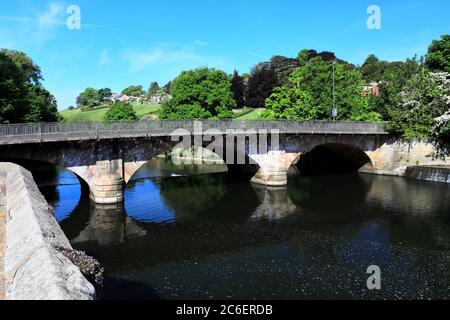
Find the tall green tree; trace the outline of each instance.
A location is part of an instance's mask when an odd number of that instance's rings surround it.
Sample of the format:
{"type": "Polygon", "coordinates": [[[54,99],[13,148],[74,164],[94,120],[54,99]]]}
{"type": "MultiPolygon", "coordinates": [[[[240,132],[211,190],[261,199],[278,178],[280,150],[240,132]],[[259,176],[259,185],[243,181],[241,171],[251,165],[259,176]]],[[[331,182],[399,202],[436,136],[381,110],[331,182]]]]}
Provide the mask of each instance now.
{"type": "Polygon", "coordinates": [[[281,86],[289,84],[289,78],[293,71],[300,66],[299,60],[282,56],[273,56],[270,61],[271,67],[275,74],[277,81],[277,86],[281,86]]]}
{"type": "Polygon", "coordinates": [[[428,49],[428,54],[426,58],[426,64],[430,70],[435,71],[442,71],[450,73],[450,34],[446,34],[441,36],[440,40],[434,40],[428,49]]]}
{"type": "Polygon", "coordinates": [[[389,110],[395,108],[400,104],[399,94],[411,77],[415,76],[423,70],[423,65],[419,63],[416,57],[408,59],[404,62],[396,61],[398,62],[389,62],[381,61],[379,62],[380,68],[380,76],[378,81],[379,85],[379,96],[370,97],[369,102],[371,109],[381,114],[384,120],[389,121],[390,119],[389,110]]]}
{"type": "Polygon", "coordinates": [[[87,87],[83,92],[82,91],[76,99],[77,106],[82,108],[89,109],[96,107],[100,105],[102,99],[101,95],[97,89],[91,87],[87,87]]]}
{"type": "Polygon", "coordinates": [[[43,87],[40,81],[43,79],[40,68],[33,63],[32,59],[22,52],[13,50],[1,49],[0,52],[0,123],[40,122],[50,122],[60,120],[57,110],[57,105],[54,96],[43,87]]]}
{"type": "Polygon", "coordinates": [[[139,97],[140,96],[145,94],[145,91],[144,91],[142,86],[140,85],[132,85],[122,90],[122,94],[129,96],[139,97]]]}
{"type": "Polygon", "coordinates": [[[244,101],[245,93],[245,87],[243,78],[240,76],[236,70],[234,70],[231,81],[231,89],[233,93],[237,108],[243,108],[245,104],[245,99],[244,101]]]}
{"type": "Polygon", "coordinates": [[[160,89],[158,82],[152,82],[150,85],[150,86],[147,92],[147,96],[150,97],[158,93],[160,89]]]}
{"type": "Polygon", "coordinates": [[[332,115],[333,99],[333,64],[335,69],[335,102],[338,112],[338,120],[377,121],[381,119],[380,115],[369,108],[368,99],[362,95],[362,90],[364,83],[358,70],[354,69],[348,69],[344,64],[323,60],[319,55],[310,60],[300,68],[296,69],[290,77],[291,87],[298,89],[308,94],[310,98],[308,102],[309,108],[308,114],[313,115],[317,119],[331,119],[332,115]]]}
{"type": "Polygon", "coordinates": [[[266,110],[263,112],[262,117],[268,119],[277,119],[300,120],[311,120],[317,118],[316,109],[311,107],[311,97],[309,93],[297,87],[289,86],[282,86],[274,89],[274,91],[270,97],[266,99],[266,110]]]}
{"type": "Polygon", "coordinates": [[[252,68],[250,77],[248,81],[248,85],[246,87],[246,102],[247,106],[255,108],[263,108],[265,105],[265,100],[272,94],[273,90],[277,85],[278,81],[274,70],[269,62],[264,62],[258,64],[252,68]]]}
{"type": "Polygon", "coordinates": [[[98,90],[98,94],[101,101],[103,101],[103,99],[108,98],[112,96],[112,90],[109,88],[103,88],[98,90]]]}
{"type": "Polygon", "coordinates": [[[172,83],[172,99],[164,103],[163,102],[160,118],[165,119],[205,119],[214,117],[217,118],[230,118],[232,115],[232,109],[236,107],[236,103],[231,90],[231,79],[225,72],[218,70],[204,67],[196,69],[182,72],[172,83]]]}

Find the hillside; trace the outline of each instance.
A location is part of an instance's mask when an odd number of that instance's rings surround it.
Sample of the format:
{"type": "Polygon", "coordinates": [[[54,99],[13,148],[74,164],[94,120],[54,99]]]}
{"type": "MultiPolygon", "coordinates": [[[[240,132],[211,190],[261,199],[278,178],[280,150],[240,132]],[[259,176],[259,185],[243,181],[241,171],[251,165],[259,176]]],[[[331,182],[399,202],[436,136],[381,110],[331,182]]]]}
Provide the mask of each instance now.
{"type": "MultiPolygon", "coordinates": [[[[61,116],[63,117],[65,121],[71,122],[82,121],[103,121],[104,116],[108,109],[109,108],[102,108],[96,109],[91,111],[83,112],[79,109],[71,110],[65,110],[60,112],[61,116]]],[[[147,115],[151,115],[157,113],[160,109],[160,105],[150,104],[133,104],[133,107],[138,117],[141,118],[147,115]]]]}

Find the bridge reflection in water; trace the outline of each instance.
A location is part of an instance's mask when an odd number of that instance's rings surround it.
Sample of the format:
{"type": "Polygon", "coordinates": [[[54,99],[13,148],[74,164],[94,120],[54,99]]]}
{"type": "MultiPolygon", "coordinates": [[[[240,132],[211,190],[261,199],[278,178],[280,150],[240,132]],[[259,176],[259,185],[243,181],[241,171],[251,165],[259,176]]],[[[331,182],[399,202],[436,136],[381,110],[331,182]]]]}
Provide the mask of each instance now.
{"type": "MultiPolygon", "coordinates": [[[[389,177],[352,174],[291,178],[287,187],[267,188],[248,183],[229,181],[226,174],[221,173],[196,176],[177,176],[158,178],[145,178],[156,175],[150,164],[125,190],[125,206],[92,206],[88,198],[76,199],[75,207],[64,199],[73,193],[71,185],[59,186],[56,190],[42,189],[49,200],[55,204],[64,230],[76,248],[85,250],[100,260],[106,269],[107,278],[105,290],[106,297],[175,298],[418,298],[448,298],[448,287],[450,255],[450,216],[449,185],[389,177]],[[382,268],[384,289],[378,292],[370,292],[365,289],[367,266],[377,264],[382,268]],[[64,187],[72,192],[63,192],[64,187]]],[[[159,161],[159,170],[165,165],[159,161]]]]}

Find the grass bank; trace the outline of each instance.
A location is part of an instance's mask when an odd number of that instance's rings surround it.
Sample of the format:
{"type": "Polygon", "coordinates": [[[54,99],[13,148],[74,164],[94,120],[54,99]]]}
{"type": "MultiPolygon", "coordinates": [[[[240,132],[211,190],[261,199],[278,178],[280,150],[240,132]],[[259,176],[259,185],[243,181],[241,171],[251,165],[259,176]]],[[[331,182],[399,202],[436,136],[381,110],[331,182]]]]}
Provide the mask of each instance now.
{"type": "MultiPolygon", "coordinates": [[[[105,107],[106,108],[102,108],[96,109],[91,111],[83,112],[79,109],[71,110],[65,110],[60,112],[61,116],[65,119],[63,120],[68,122],[87,121],[103,121],[105,115],[109,108],[105,107]]],[[[147,115],[151,115],[157,113],[160,109],[161,105],[149,104],[144,104],[134,103],[133,108],[139,118],[141,118],[147,115]]]]}

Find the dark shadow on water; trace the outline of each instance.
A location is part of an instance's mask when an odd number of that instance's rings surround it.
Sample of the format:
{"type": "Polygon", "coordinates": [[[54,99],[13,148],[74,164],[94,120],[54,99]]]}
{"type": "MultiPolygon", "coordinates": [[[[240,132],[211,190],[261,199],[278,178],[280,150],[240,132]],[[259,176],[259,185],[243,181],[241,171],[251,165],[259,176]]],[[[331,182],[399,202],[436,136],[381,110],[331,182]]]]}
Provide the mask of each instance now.
{"type": "Polygon", "coordinates": [[[153,288],[143,283],[124,279],[120,279],[106,276],[104,279],[103,289],[98,290],[99,299],[104,300],[161,300],[160,294],[153,288]]]}

